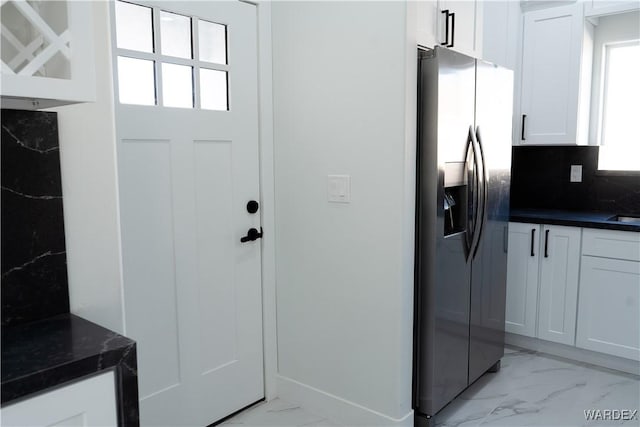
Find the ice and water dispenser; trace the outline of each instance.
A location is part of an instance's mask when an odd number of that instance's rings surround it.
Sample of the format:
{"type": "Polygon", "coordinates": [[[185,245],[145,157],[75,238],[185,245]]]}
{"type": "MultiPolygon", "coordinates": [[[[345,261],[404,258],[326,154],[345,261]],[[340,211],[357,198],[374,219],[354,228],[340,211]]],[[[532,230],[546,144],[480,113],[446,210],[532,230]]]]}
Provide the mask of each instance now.
{"type": "Polygon", "coordinates": [[[444,195],[443,199],[444,217],[444,235],[446,236],[460,233],[465,231],[467,226],[468,209],[467,196],[467,171],[465,162],[445,162],[444,181],[444,195]]]}

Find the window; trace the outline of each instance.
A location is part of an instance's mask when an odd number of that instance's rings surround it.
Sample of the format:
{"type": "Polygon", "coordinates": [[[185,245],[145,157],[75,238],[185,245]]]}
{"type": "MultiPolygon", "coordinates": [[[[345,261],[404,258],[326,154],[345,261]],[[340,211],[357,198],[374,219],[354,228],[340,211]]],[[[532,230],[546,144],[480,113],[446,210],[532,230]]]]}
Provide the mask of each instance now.
{"type": "Polygon", "coordinates": [[[640,115],[640,35],[640,13],[633,12],[601,17],[595,30],[591,128],[591,143],[600,145],[598,165],[598,170],[621,171],[640,171],[640,138],[638,134],[637,126],[640,115]]]}
{"type": "Polygon", "coordinates": [[[604,68],[602,102],[602,115],[600,127],[600,150],[599,169],[618,170],[640,170],[640,142],[638,138],[638,121],[640,117],[640,65],[640,41],[630,42],[606,45],[604,55],[604,68]]]}
{"type": "Polygon", "coordinates": [[[181,15],[154,7],[143,6],[117,0],[115,4],[117,70],[118,82],[118,101],[123,104],[203,109],[225,111],[229,109],[228,92],[227,25],[205,21],[194,17],[181,15]]]}

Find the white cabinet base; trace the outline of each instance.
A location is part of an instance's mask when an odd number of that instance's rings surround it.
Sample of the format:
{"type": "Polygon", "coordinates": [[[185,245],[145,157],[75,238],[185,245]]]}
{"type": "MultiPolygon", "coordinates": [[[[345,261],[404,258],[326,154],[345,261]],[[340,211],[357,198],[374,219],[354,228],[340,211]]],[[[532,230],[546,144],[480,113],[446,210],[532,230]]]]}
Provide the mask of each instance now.
{"type": "MultiPolygon", "coordinates": [[[[628,359],[621,365],[635,367],[630,371],[614,364],[613,368],[637,373],[640,352],[640,233],[621,231],[532,224],[510,223],[506,315],[505,328],[511,344],[531,348],[532,343],[545,343],[545,348],[563,349],[563,357],[576,358],[585,351],[591,354],[589,362],[610,368],[609,360],[628,359]],[[567,354],[569,348],[579,352],[567,354]],[[536,326],[532,326],[532,319],[537,319],[536,326]]],[[[538,344],[532,349],[540,350],[538,344]]]]}
{"type": "Polygon", "coordinates": [[[636,375],[640,375],[640,363],[632,360],[575,347],[511,333],[505,333],[505,345],[539,352],[554,356],[594,365],[636,375]]]}
{"type": "Polygon", "coordinates": [[[109,371],[35,396],[4,407],[1,412],[1,424],[6,427],[23,426],[76,427],[105,426],[118,426],[115,393],[114,371],[109,371]]]}

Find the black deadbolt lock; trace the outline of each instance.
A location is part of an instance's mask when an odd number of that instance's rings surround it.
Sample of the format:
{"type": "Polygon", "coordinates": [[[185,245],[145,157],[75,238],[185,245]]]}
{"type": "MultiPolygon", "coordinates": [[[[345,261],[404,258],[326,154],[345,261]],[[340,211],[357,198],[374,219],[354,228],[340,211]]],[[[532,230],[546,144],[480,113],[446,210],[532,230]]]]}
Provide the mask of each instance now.
{"type": "Polygon", "coordinates": [[[247,211],[251,214],[253,214],[257,212],[259,208],[259,204],[258,202],[254,200],[251,200],[247,203],[246,208],[247,206],[247,211]]]}

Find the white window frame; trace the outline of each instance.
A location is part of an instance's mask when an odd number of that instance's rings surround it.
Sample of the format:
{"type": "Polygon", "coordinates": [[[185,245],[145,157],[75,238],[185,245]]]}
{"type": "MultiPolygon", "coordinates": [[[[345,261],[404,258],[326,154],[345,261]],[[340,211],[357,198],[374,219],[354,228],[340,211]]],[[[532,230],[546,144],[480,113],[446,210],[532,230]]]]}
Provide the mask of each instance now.
{"type": "MultiPolygon", "coordinates": [[[[136,59],[140,59],[153,61],[155,74],[155,105],[125,104],[144,107],[179,108],[175,107],[164,106],[162,78],[162,64],[165,63],[188,66],[192,67],[193,103],[192,109],[202,109],[200,95],[200,72],[201,68],[226,72],[227,104],[227,110],[204,109],[208,111],[223,112],[231,110],[229,92],[230,70],[228,49],[229,43],[228,25],[220,22],[213,23],[225,26],[225,47],[227,64],[220,64],[199,60],[199,23],[202,19],[196,16],[176,12],[160,7],[148,5],[130,1],[115,0],[152,9],[152,29],[153,49],[152,53],[120,48],[115,44],[116,60],[116,71],[117,69],[117,58],[121,56],[136,59]],[[161,20],[160,15],[162,11],[188,17],[191,22],[191,40],[192,58],[184,58],[169,56],[161,54],[161,20]]],[[[114,14],[115,30],[117,31],[117,19],[114,14]]],[[[116,102],[120,103],[119,95],[116,102]]]]}

